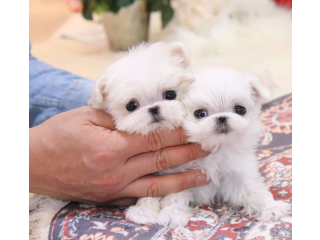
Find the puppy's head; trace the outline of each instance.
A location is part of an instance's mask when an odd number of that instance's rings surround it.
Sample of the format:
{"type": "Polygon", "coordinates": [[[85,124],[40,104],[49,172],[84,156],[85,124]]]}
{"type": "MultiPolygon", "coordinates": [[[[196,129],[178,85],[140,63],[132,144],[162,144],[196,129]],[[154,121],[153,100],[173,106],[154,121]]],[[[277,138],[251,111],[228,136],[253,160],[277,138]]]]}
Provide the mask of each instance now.
{"type": "Polygon", "coordinates": [[[94,107],[104,110],[112,116],[115,122],[117,129],[131,133],[134,132],[145,134],[159,128],[167,128],[171,129],[182,124],[183,117],[185,110],[180,100],[182,95],[190,84],[194,81],[194,76],[191,71],[189,65],[189,53],[187,47],[179,43],[171,43],[159,42],[151,45],[146,44],[142,44],[130,50],[127,55],[109,67],[97,82],[93,94],[91,101],[94,107]]]}
{"type": "MultiPolygon", "coordinates": [[[[251,136],[244,141],[255,141],[260,133],[260,129],[259,114],[262,100],[267,97],[268,91],[257,83],[259,82],[251,76],[243,76],[238,73],[228,69],[211,69],[199,73],[196,77],[196,81],[190,86],[188,91],[183,100],[187,110],[187,116],[184,125],[187,134],[192,142],[197,142],[201,144],[203,148],[209,150],[213,149],[215,145],[240,141],[243,136],[251,136]]],[[[248,142],[249,146],[255,143],[253,142],[248,142]]]]}

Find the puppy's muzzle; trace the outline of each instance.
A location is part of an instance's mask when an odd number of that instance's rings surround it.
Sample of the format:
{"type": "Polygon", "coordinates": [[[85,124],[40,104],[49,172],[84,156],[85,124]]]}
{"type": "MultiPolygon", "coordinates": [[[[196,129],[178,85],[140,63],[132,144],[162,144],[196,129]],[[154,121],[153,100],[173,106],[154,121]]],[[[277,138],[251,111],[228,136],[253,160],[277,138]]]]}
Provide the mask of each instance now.
{"type": "Polygon", "coordinates": [[[231,130],[231,129],[228,123],[228,117],[222,116],[216,118],[216,124],[214,128],[215,132],[219,134],[228,134],[231,130]]]}
{"type": "Polygon", "coordinates": [[[219,124],[227,123],[227,119],[229,118],[222,116],[217,118],[219,124]]]}
{"type": "Polygon", "coordinates": [[[164,120],[160,114],[160,107],[156,106],[154,107],[148,109],[148,110],[150,113],[153,119],[152,123],[160,122],[160,121],[164,120]]]}
{"type": "Polygon", "coordinates": [[[156,107],[149,108],[149,112],[153,115],[158,115],[160,112],[159,108],[160,109],[158,106],[154,106],[156,107]]]}

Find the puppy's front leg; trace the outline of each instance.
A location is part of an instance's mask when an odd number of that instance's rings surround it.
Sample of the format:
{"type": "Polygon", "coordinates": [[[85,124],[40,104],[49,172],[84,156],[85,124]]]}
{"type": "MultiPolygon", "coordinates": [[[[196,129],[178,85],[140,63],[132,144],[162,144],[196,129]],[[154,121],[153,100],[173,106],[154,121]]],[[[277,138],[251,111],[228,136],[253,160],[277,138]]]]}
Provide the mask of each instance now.
{"type": "Polygon", "coordinates": [[[131,206],[125,211],[125,215],[126,219],[139,224],[144,224],[157,223],[158,221],[158,217],[160,210],[160,197],[147,197],[143,198],[139,198],[136,204],[137,205],[131,206]]]}
{"type": "Polygon", "coordinates": [[[192,193],[190,191],[186,190],[186,191],[171,194],[164,197],[161,201],[161,209],[158,221],[159,224],[164,226],[173,228],[182,227],[186,226],[188,223],[193,214],[192,208],[189,205],[191,201],[193,201],[192,193]]]}
{"type": "Polygon", "coordinates": [[[224,180],[221,186],[220,191],[224,199],[234,205],[244,207],[243,212],[251,216],[257,217],[259,220],[266,221],[271,220],[275,220],[288,215],[291,208],[291,205],[282,201],[275,201],[271,193],[257,172],[257,173],[252,176],[248,177],[248,172],[246,176],[245,176],[240,173],[234,173],[227,176],[224,180]]]}

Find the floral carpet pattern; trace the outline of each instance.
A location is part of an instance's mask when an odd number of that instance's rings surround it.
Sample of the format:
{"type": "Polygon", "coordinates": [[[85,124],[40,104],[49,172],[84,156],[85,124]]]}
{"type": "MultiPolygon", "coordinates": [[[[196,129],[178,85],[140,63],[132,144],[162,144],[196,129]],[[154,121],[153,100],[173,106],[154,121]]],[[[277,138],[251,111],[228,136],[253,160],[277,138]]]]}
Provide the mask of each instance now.
{"type": "MultiPolygon", "coordinates": [[[[292,240],[292,218],[288,217],[272,222],[261,222],[253,218],[249,218],[244,215],[237,208],[231,208],[225,203],[216,204],[213,206],[201,206],[195,213],[185,228],[177,229],[172,229],[160,226],[156,224],[148,225],[141,225],[133,223],[124,219],[124,208],[106,207],[98,207],[76,203],[69,203],[58,212],[52,220],[49,233],[49,240],[122,240],[126,239],[135,240],[169,240],[174,239],[181,240],[183,239],[194,240],[292,240]]],[[[292,95],[290,94],[263,105],[261,119],[264,124],[264,132],[257,154],[260,165],[259,169],[275,199],[292,203],[292,95]]]]}

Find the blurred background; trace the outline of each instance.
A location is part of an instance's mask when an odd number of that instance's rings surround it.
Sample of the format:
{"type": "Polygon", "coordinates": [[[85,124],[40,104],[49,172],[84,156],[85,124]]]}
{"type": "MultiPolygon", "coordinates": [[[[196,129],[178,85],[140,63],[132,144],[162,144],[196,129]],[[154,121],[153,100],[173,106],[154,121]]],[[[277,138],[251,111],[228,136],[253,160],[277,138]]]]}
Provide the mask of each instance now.
{"type": "Polygon", "coordinates": [[[292,66],[292,36],[291,32],[292,18],[292,0],[135,0],[29,0],[29,33],[32,46],[32,54],[39,59],[59,68],[67,70],[93,80],[97,79],[103,70],[123,55],[123,51],[142,41],[154,42],[161,40],[182,41],[190,47],[191,51],[193,69],[197,71],[210,67],[230,67],[242,72],[254,72],[260,75],[262,80],[272,88],[273,92],[272,96],[276,97],[291,92],[292,66]]]}
{"type": "Polygon", "coordinates": [[[50,37],[58,28],[62,26],[67,19],[72,15],[72,12],[67,8],[64,0],[29,0],[29,29],[30,39],[32,43],[40,42],[50,37]]]}

